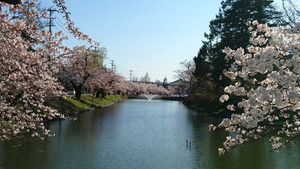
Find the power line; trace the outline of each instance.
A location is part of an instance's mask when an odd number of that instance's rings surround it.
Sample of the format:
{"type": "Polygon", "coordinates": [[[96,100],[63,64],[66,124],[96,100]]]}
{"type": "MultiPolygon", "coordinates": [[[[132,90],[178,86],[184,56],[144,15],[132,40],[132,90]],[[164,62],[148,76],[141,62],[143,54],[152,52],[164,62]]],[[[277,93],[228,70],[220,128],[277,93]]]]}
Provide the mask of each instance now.
{"type": "Polygon", "coordinates": [[[50,6],[52,5],[48,4],[48,2],[44,2],[44,0],[39,1],[46,6],[50,6]]]}
{"type": "MultiPolygon", "coordinates": [[[[59,18],[57,18],[59,19],[55,21],[55,22],[65,34],[68,34],[69,40],[75,44],[75,45],[80,46],[80,43],[78,39],[74,38],[75,37],[71,34],[69,32],[63,25],[63,24],[59,18]]],[[[57,29],[58,31],[60,30],[58,29],[57,29]]]]}
{"type": "Polygon", "coordinates": [[[74,40],[79,42],[79,40],[75,38],[74,38],[73,34],[70,33],[68,29],[63,25],[65,25],[64,22],[59,18],[61,17],[57,17],[56,23],[66,32],[64,33],[67,33],[72,36],[68,36],[74,40]]]}
{"type": "MultiPolygon", "coordinates": [[[[80,41],[76,38],[74,36],[70,31],[66,29],[64,22],[64,21],[61,20],[61,18],[64,18],[62,14],[60,12],[54,13],[54,11],[58,11],[54,9],[53,10],[51,6],[50,9],[48,9],[50,17],[49,18],[49,24],[45,26],[49,26],[49,32],[51,32],[52,34],[53,29],[51,28],[57,25],[63,30],[64,34],[66,34],[69,38],[69,40],[73,43],[78,46],[82,46],[80,45],[80,41]],[[56,25],[53,24],[55,23],[56,25]],[[60,15],[57,15],[58,14],[60,15]],[[54,16],[56,17],[53,17],[54,16]]],[[[41,3],[42,8],[46,9],[49,8],[50,5],[42,0],[41,3]]],[[[55,27],[57,31],[61,31],[56,27],[55,27]]]]}

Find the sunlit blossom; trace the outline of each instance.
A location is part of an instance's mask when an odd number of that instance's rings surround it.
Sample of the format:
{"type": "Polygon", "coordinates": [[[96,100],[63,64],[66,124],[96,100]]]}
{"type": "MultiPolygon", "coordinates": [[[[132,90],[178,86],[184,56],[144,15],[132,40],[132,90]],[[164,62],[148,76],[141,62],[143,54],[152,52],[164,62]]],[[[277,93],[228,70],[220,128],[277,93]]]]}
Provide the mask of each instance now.
{"type": "MultiPolygon", "coordinates": [[[[233,63],[229,69],[224,71],[224,75],[234,81],[243,80],[244,86],[239,85],[230,85],[224,88],[226,95],[222,95],[219,100],[223,103],[229,99],[231,95],[242,97],[236,106],[231,104],[226,107],[233,112],[237,109],[242,110],[242,114],[234,114],[229,118],[225,118],[217,127],[223,128],[227,131],[235,133],[241,133],[235,139],[229,136],[225,140],[223,148],[219,148],[219,154],[222,155],[225,153],[224,147],[228,151],[233,148],[251,140],[261,138],[263,134],[276,129],[277,133],[270,137],[270,141],[274,150],[282,147],[292,138],[300,134],[300,117],[299,113],[293,113],[299,111],[300,107],[299,101],[300,91],[298,86],[300,82],[299,74],[300,70],[300,54],[299,56],[300,45],[299,41],[300,35],[292,31],[290,27],[284,27],[280,26],[276,28],[271,28],[266,24],[260,24],[256,21],[248,22],[247,23],[252,36],[249,41],[253,44],[245,51],[240,48],[235,50],[226,47],[223,51],[226,55],[225,59],[232,59],[233,63]],[[285,57],[288,52],[293,57],[285,57]]],[[[298,31],[299,24],[294,28],[298,31]]]]}

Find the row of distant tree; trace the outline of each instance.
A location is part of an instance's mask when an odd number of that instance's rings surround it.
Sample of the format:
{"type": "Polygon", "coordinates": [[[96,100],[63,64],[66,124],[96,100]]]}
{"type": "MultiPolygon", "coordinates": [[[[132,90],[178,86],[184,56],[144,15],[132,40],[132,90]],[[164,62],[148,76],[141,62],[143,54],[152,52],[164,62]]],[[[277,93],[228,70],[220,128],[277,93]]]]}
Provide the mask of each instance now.
{"type": "Polygon", "coordinates": [[[88,88],[91,93],[96,97],[103,97],[108,94],[116,93],[123,94],[171,94],[171,90],[167,90],[166,85],[158,83],[151,83],[146,79],[150,78],[147,73],[145,77],[146,80],[138,81],[127,81],[114,70],[103,67],[103,59],[105,58],[106,50],[104,47],[99,49],[90,47],[89,48],[83,47],[75,47],[69,55],[70,56],[65,57],[59,67],[59,71],[56,76],[63,85],[66,90],[75,90],[75,97],[80,99],[81,95],[84,90],[88,88]]]}

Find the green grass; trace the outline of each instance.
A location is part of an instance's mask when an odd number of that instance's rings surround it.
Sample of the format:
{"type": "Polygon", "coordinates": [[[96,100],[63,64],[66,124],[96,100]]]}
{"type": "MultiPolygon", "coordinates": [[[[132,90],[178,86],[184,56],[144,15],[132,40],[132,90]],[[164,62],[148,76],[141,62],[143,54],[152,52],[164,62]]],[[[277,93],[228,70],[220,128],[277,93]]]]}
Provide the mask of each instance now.
{"type": "Polygon", "coordinates": [[[103,106],[109,104],[110,104],[123,98],[123,96],[119,95],[108,95],[103,98],[94,98],[90,95],[85,95],[81,97],[82,100],[86,105],[94,107],[92,106],[103,106]]]}
{"type": "Polygon", "coordinates": [[[46,103],[47,105],[56,109],[61,113],[68,114],[77,112],[83,109],[89,108],[97,106],[103,106],[108,105],[124,98],[123,96],[119,95],[108,95],[104,97],[106,98],[93,98],[92,95],[83,95],[81,98],[81,100],[76,99],[72,97],[67,97],[66,99],[55,97],[48,99],[46,103]]]}

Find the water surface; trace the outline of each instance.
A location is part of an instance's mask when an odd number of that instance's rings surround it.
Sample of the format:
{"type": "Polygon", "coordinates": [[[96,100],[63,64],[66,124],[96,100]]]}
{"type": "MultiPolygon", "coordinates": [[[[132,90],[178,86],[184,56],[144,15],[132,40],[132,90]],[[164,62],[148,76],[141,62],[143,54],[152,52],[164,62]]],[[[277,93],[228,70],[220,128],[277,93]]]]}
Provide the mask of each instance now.
{"type": "Polygon", "coordinates": [[[49,127],[57,136],[40,141],[38,140],[32,140],[22,141],[18,140],[2,143],[0,146],[0,167],[7,169],[104,169],[225,169],[285,169],[296,169],[300,163],[299,152],[299,146],[300,142],[296,140],[296,144],[290,146],[277,153],[269,152],[270,146],[266,139],[248,144],[242,147],[237,148],[231,152],[222,156],[218,156],[217,148],[221,146],[227,133],[223,131],[208,132],[208,124],[213,123],[217,123],[221,120],[207,114],[197,112],[184,106],[181,102],[173,101],[160,101],[128,100],[123,102],[104,108],[78,115],[77,121],[64,120],[50,122],[49,127]],[[186,139],[192,142],[191,147],[186,145],[186,139]]]}

